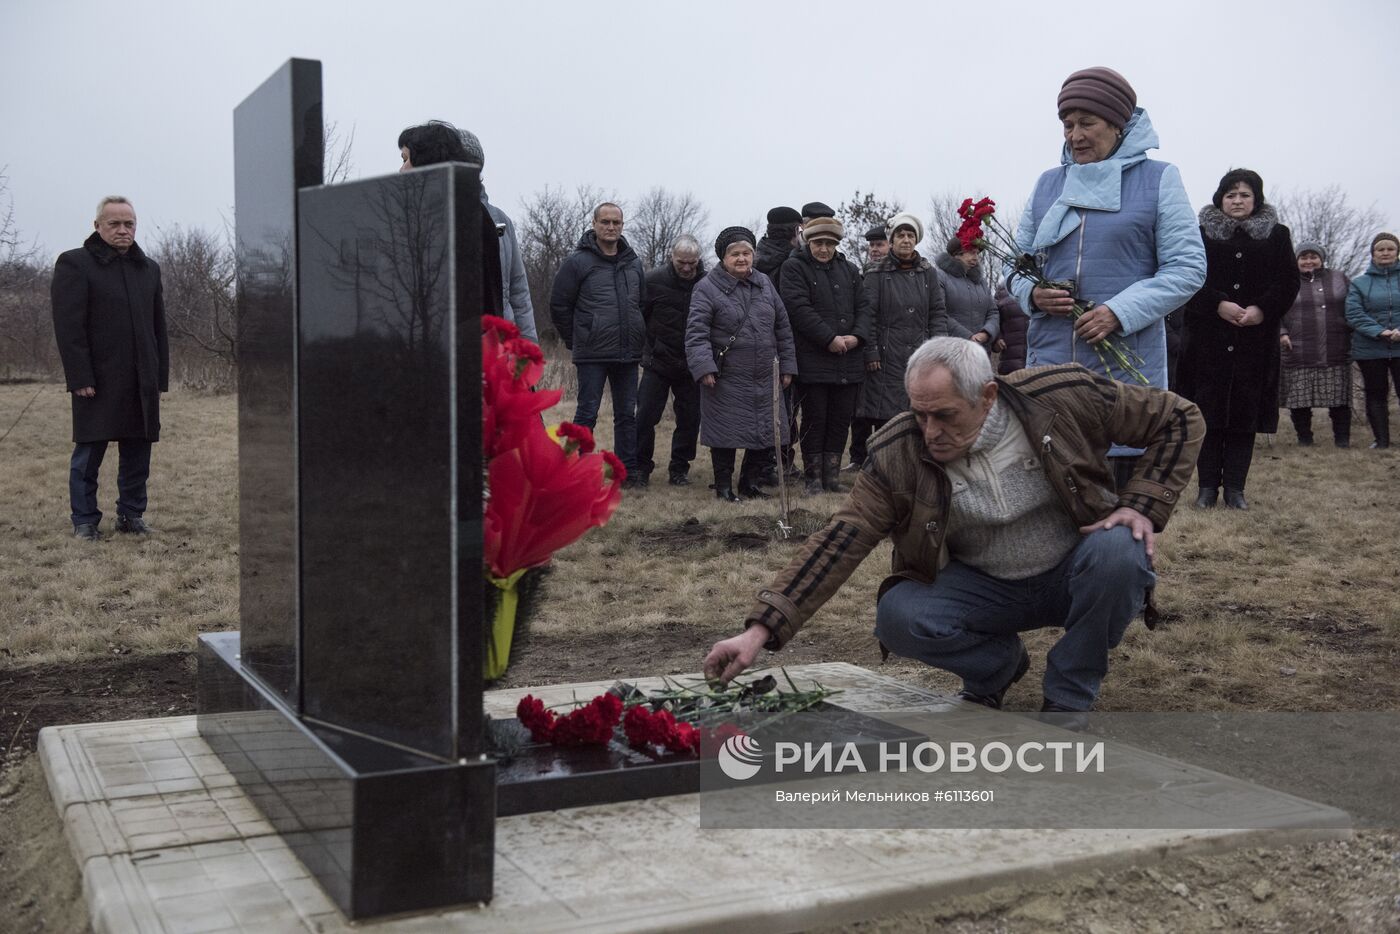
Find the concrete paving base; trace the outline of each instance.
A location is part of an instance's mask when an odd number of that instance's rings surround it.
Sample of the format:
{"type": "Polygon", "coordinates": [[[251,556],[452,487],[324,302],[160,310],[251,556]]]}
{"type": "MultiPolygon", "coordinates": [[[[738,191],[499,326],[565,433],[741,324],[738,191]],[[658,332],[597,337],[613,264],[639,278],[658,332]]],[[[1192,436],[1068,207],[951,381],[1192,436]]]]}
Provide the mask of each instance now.
{"type": "MultiPolygon", "coordinates": [[[[700,794],[506,817],[497,821],[495,897],[489,905],[355,924],[355,930],[414,931],[784,931],[851,921],[1001,884],[1165,859],[1176,853],[1213,851],[1260,844],[1281,845],[1342,837],[1335,810],[1278,795],[1293,824],[1266,830],[700,830],[700,794]]],[[[82,878],[95,932],[349,932],[352,928],[245,796],[196,732],[194,716],[49,728],[40,733],[40,756],[82,878]]],[[[852,665],[794,666],[791,676],[842,689],[841,705],[871,713],[945,709],[959,703],[852,665]]],[[[575,695],[589,698],[612,682],[490,692],[487,712],[509,717],[520,695],[534,693],[550,703],[575,695]]]]}

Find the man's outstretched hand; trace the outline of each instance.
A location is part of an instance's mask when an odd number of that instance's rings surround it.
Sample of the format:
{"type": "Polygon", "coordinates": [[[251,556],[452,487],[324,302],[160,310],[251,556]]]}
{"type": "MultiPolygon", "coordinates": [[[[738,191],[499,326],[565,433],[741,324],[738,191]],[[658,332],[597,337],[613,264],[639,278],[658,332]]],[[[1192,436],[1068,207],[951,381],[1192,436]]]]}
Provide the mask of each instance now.
{"type": "Polygon", "coordinates": [[[755,624],[739,635],[717,642],[705,658],[703,667],[706,680],[717,680],[726,684],[750,667],[769,637],[769,631],[765,626],[755,624]]]}

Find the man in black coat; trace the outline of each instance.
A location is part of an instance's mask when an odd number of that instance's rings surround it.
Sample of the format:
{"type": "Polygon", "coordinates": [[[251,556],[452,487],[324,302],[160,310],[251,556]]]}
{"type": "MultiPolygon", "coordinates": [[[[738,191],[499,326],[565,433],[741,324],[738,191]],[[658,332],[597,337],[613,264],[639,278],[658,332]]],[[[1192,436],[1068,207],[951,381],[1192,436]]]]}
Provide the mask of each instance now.
{"type": "Polygon", "coordinates": [[[574,423],[593,429],[606,383],[611,387],[614,424],[614,450],[629,474],[625,486],[638,486],[636,411],[639,369],[646,327],[642,316],[644,274],[641,260],[622,235],[624,214],[618,205],[605,201],[593,211],[592,229],[582,236],[575,252],[564,261],[556,275],[551,292],[551,319],[570,352],[578,374],[578,398],[574,423]]]}
{"type": "Polygon", "coordinates": [[[681,235],[672,247],[669,261],[649,272],[645,280],[645,298],[642,311],[646,324],[646,337],[642,358],[642,374],[638,394],[638,429],[637,452],[639,483],[645,486],[655,465],[653,459],[656,428],[663,414],[668,396],[672,396],[676,425],[672,438],[668,477],[671,486],[689,485],[688,473],[691,461],[696,457],[700,416],[700,392],[688,369],[685,348],[685,334],[692,290],[704,271],[699,241],[689,235],[681,235]]]}
{"type": "Polygon", "coordinates": [[[72,518],[76,538],[97,542],[102,515],[97,502],[98,474],[110,441],[118,442],[119,458],[116,532],[148,534],[150,530],[144,521],[152,444],[160,439],[159,395],[168,389],[169,358],[160,269],[135,243],[136,215],[128,199],[112,195],[99,202],[94,232],[80,248],[61,253],[54,270],[51,293],[56,338],[72,400],[74,452],[71,459],[69,483],[72,518]]]}

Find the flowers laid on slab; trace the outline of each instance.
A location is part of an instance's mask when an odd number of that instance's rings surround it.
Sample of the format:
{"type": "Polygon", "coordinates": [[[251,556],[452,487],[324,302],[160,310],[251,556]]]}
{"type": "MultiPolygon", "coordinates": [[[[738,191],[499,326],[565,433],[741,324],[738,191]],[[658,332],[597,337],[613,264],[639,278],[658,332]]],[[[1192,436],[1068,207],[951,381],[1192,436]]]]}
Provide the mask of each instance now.
{"type": "Polygon", "coordinates": [[[528,573],[547,564],[555,551],[579,539],[588,529],[605,525],[620,501],[625,469],[613,452],[597,452],[590,429],[566,422],[547,429],[541,414],[559,401],[563,391],[537,389],[546,362],[539,346],[522,337],[514,324],[498,317],[482,317],[482,450],[485,466],[483,538],[486,581],[500,591],[486,641],[485,678],[498,679],[507,668],[516,627],[521,591],[532,589],[523,581],[528,573]]]}
{"type": "MultiPolygon", "coordinates": [[[[1042,264],[1035,256],[1018,250],[1013,234],[996,217],[995,202],[987,196],[975,202],[970,197],[964,200],[956,212],[962,221],[956,235],[964,250],[977,248],[992,254],[1012,270],[1010,277],[1022,277],[1043,288],[1060,289],[1074,293],[1076,283],[1047,279],[1042,264]]],[[[1108,338],[1092,345],[1109,377],[1114,377],[1114,367],[1145,386],[1150,382],[1138,368],[1144,361],[1133,349],[1108,338]]],[[[1076,294],[1070,314],[1073,321],[1094,308],[1094,303],[1080,299],[1076,294]]]]}
{"type": "Polygon", "coordinates": [[[815,684],[808,690],[799,689],[783,670],[791,691],[777,690],[777,680],[771,675],[746,683],[733,682],[727,687],[701,681],[689,683],[663,678],[663,688],[648,693],[621,681],[603,694],[586,701],[576,700],[549,707],[530,694],[519,700],[515,714],[535,742],[565,746],[588,745],[606,746],[616,738],[635,749],[699,755],[702,739],[721,743],[732,736],[747,735],[736,720],[759,720],[748,727],[749,733],[788,715],[809,709],[840,692],[815,684]],[[561,714],[555,708],[572,708],[561,714]]]}

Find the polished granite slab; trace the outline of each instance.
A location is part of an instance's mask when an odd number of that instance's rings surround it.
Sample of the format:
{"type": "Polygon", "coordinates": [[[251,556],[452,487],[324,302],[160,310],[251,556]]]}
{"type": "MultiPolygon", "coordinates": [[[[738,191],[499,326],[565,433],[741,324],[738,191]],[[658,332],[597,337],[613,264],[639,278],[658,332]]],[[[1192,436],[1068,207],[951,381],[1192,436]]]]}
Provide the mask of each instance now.
{"type": "MultiPolygon", "coordinates": [[[[170,931],[598,931],[782,931],[852,921],[1011,881],[1135,862],[1147,866],[1183,853],[1344,837],[1335,809],[1270,792],[1280,819],[1270,828],[1187,830],[826,829],[792,830],[701,829],[704,795],[692,794],[507,817],[496,820],[494,896],[490,903],[371,922],[349,923],[283,836],[255,809],[230,772],[195,729],[193,717],[46,728],[39,750],[56,804],[81,871],[96,932],[170,931]]],[[[1005,735],[1005,718],[848,664],[824,664],[787,669],[794,678],[840,689],[843,704],[870,713],[897,716],[940,711],[963,715],[970,735],[1005,735]]],[[[494,715],[509,716],[520,696],[530,692],[551,702],[595,695],[613,681],[487,692],[483,707],[494,715]]],[[[1202,788],[1218,787],[1223,808],[1242,784],[1199,769],[1202,788]]],[[[308,816],[318,812],[311,800],[300,803],[308,816]]],[[[644,690],[660,679],[638,679],[644,690]]]]}

